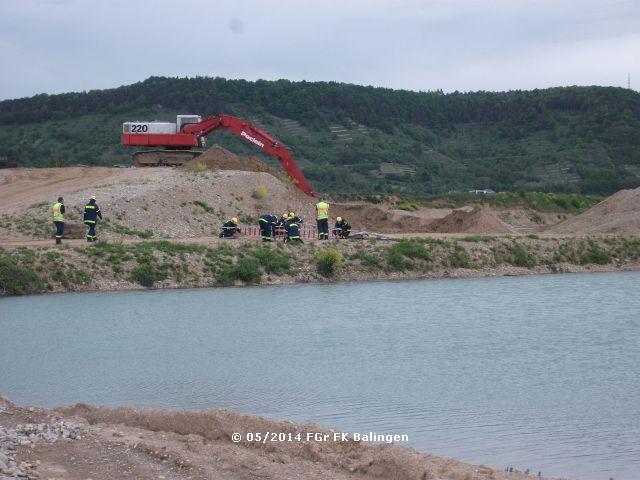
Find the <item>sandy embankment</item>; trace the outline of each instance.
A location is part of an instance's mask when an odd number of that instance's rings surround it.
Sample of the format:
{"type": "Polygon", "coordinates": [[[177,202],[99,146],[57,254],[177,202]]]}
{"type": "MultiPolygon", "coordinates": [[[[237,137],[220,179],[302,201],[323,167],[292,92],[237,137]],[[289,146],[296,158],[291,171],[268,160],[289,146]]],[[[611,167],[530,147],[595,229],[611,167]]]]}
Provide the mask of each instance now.
{"type": "Polygon", "coordinates": [[[72,480],[79,479],[108,480],[124,478],[149,479],[307,479],[480,480],[533,479],[529,474],[509,473],[482,465],[472,465],[388,444],[378,445],[362,442],[332,440],[335,432],[316,425],[274,421],[224,410],[197,411],[175,411],[126,407],[114,409],[95,407],[83,404],[57,409],[47,409],[17,406],[0,396],[0,474],[12,478],[72,480]],[[248,442],[245,437],[248,432],[282,434],[293,441],[248,442]],[[315,441],[315,433],[327,435],[328,441],[315,441]],[[245,438],[236,444],[232,439],[234,433],[239,433],[245,438]],[[306,441],[309,432],[314,439],[306,441]]]}
{"type": "MultiPolygon", "coordinates": [[[[257,216],[268,212],[277,215],[294,211],[311,225],[315,225],[314,199],[303,194],[291,184],[284,181],[278,171],[254,157],[240,157],[215,145],[195,161],[178,169],[164,168],[124,168],[82,167],[29,169],[9,169],[0,171],[0,221],[0,241],[30,240],[48,237],[46,230],[51,220],[50,207],[58,196],[63,196],[69,212],[67,221],[83,229],[81,221],[82,210],[90,195],[96,195],[104,216],[110,221],[99,226],[99,236],[103,239],[119,239],[131,232],[153,231],[154,238],[196,238],[209,236],[231,217],[237,217],[244,226],[257,227],[257,216]],[[255,195],[260,186],[264,196],[255,195]],[[37,224],[41,229],[30,228],[37,224]]],[[[420,208],[415,211],[399,210],[391,198],[389,202],[376,204],[360,201],[338,203],[332,202],[330,215],[346,217],[355,230],[399,234],[417,232],[499,234],[517,232],[518,228],[501,221],[494,209],[464,208],[456,211],[446,208],[420,208]]],[[[518,218],[528,225],[525,214],[518,218]]],[[[552,223],[559,219],[549,218],[552,223]]]]}
{"type": "MultiPolygon", "coordinates": [[[[77,224],[81,235],[84,228],[81,221],[83,206],[91,195],[96,195],[106,220],[98,229],[100,238],[109,240],[133,237],[140,232],[152,232],[154,238],[186,239],[211,236],[228,218],[237,217],[244,226],[257,227],[257,217],[264,213],[280,214],[293,211],[313,225],[315,199],[307,196],[285,181],[278,171],[255,157],[240,157],[218,146],[214,146],[199,158],[179,168],[123,168],[84,167],[28,169],[8,169],[0,171],[0,242],[26,240],[50,237],[51,206],[58,196],[64,196],[69,212],[67,222],[77,224]]],[[[523,207],[496,208],[480,204],[483,198],[478,196],[478,204],[453,210],[449,208],[419,208],[414,211],[398,210],[398,198],[375,204],[362,201],[331,203],[330,215],[346,217],[355,231],[364,230],[389,234],[464,234],[497,235],[544,233],[568,235],[615,234],[640,235],[640,189],[620,191],[588,211],[576,216],[564,213],[534,211],[523,207]]]]}

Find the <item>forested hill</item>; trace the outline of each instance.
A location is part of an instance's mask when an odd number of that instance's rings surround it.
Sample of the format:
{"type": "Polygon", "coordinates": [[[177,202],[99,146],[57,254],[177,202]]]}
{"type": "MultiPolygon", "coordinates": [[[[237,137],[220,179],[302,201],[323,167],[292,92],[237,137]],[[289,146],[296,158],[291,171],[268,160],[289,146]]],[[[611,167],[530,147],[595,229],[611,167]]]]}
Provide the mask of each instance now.
{"type": "MultiPolygon", "coordinates": [[[[45,166],[74,164],[107,165],[126,163],[131,151],[118,143],[123,121],[140,120],[174,121],[177,113],[209,115],[224,113],[248,119],[285,143],[310,180],[322,191],[419,195],[477,188],[541,190],[606,194],[640,185],[640,94],[627,88],[573,87],[528,91],[456,93],[402,91],[329,82],[249,81],[207,77],[183,78],[152,77],[140,83],[111,89],[0,101],[0,154],[25,166],[45,166]]],[[[218,143],[239,154],[257,154],[258,150],[225,132],[214,132],[208,137],[209,144],[218,143]]]]}

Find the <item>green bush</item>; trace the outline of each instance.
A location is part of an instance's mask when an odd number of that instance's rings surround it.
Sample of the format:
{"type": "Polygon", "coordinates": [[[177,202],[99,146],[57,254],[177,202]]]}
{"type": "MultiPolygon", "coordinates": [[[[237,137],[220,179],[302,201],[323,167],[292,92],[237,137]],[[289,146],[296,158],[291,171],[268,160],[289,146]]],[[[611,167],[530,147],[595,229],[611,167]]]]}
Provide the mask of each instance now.
{"type": "Polygon", "coordinates": [[[232,267],[228,266],[224,266],[216,276],[216,283],[223,286],[228,285],[232,285],[235,279],[232,267]]]}
{"type": "Polygon", "coordinates": [[[471,258],[469,254],[465,248],[460,245],[456,244],[451,252],[448,257],[448,264],[453,268],[470,268],[472,265],[471,258]]]}
{"type": "Polygon", "coordinates": [[[166,273],[159,269],[158,267],[151,263],[146,262],[140,264],[132,270],[131,275],[132,280],[143,286],[148,287],[154,286],[155,282],[166,279],[166,273]]]}
{"type": "Polygon", "coordinates": [[[530,268],[534,267],[536,264],[535,260],[524,248],[519,245],[515,243],[508,247],[508,250],[512,253],[513,257],[509,263],[515,266],[530,268]]]}
{"type": "Polygon", "coordinates": [[[208,169],[205,163],[201,162],[197,162],[193,169],[194,174],[195,173],[202,173],[208,170],[208,169]]]}
{"type": "Polygon", "coordinates": [[[389,250],[387,256],[387,262],[391,270],[411,270],[416,266],[410,261],[405,259],[403,255],[397,251],[393,250],[389,250]]]}
{"type": "Polygon", "coordinates": [[[594,264],[603,265],[611,263],[612,259],[610,254],[606,251],[602,249],[598,246],[596,242],[590,239],[588,240],[590,247],[588,251],[582,253],[580,257],[580,264],[594,264]]]}
{"type": "Polygon", "coordinates": [[[256,187],[251,196],[255,199],[261,199],[266,198],[269,194],[267,187],[263,185],[256,185],[256,187]]]}
{"type": "Polygon", "coordinates": [[[22,295],[36,293],[44,291],[44,283],[32,269],[17,264],[13,259],[8,257],[0,257],[0,294],[7,295],[22,295]]]}
{"type": "Polygon", "coordinates": [[[246,283],[260,283],[262,273],[261,272],[258,262],[255,258],[245,257],[238,261],[232,270],[232,276],[246,283]]]}
{"type": "Polygon", "coordinates": [[[334,275],[339,267],[342,263],[342,257],[340,253],[336,249],[330,248],[319,253],[316,258],[316,264],[318,273],[325,277],[330,277],[334,275]]]}

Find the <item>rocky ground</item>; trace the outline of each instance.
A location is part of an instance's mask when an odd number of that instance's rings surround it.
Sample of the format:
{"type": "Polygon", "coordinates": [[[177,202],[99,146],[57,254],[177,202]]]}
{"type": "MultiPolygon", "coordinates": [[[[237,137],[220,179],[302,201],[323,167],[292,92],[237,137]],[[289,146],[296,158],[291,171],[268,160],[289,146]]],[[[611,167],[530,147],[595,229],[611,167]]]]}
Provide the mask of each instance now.
{"type": "Polygon", "coordinates": [[[20,478],[57,480],[170,479],[236,480],[251,479],[336,479],[451,480],[519,480],[538,478],[537,473],[506,472],[482,465],[472,465],[389,444],[375,445],[360,441],[325,441],[307,440],[307,433],[327,435],[332,440],[334,432],[317,425],[270,421],[265,418],[218,410],[200,412],[126,408],[108,409],[81,404],[57,409],[48,409],[16,406],[0,395],[0,480],[20,478]],[[294,439],[290,441],[249,442],[245,439],[248,432],[277,432],[294,439]],[[245,438],[238,442],[233,441],[233,434],[240,432],[245,438]],[[295,440],[299,433],[301,440],[295,440]]]}

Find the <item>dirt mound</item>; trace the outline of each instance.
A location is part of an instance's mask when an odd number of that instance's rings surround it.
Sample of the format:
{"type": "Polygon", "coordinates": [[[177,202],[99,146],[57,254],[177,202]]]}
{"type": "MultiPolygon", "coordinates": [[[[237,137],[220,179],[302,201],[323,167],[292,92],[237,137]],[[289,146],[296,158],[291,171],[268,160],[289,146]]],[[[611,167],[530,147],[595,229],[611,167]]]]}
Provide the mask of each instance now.
{"type": "Polygon", "coordinates": [[[200,167],[197,165],[203,165],[209,170],[232,170],[256,172],[266,172],[278,178],[278,169],[268,165],[258,158],[254,156],[242,157],[235,154],[218,145],[214,145],[201,155],[181,166],[180,169],[186,171],[193,171],[200,167]]]}
{"type": "Polygon", "coordinates": [[[377,232],[397,233],[410,232],[428,232],[430,223],[433,221],[433,215],[424,214],[424,212],[410,212],[399,210],[395,210],[391,207],[387,205],[377,205],[366,203],[337,203],[331,205],[331,217],[338,216],[345,217],[356,230],[365,230],[377,232]]]}
{"type": "Polygon", "coordinates": [[[453,211],[445,217],[431,222],[429,231],[436,233],[464,233],[487,234],[495,234],[512,233],[512,229],[500,220],[492,210],[478,206],[467,206],[453,211]]]}
{"type": "Polygon", "coordinates": [[[565,221],[553,227],[549,231],[555,233],[588,234],[601,233],[624,234],[635,234],[640,233],[640,187],[632,190],[622,190],[611,196],[580,215],[565,221]]]}
{"type": "Polygon", "coordinates": [[[337,204],[331,205],[330,212],[332,216],[340,216],[346,218],[349,223],[357,230],[382,231],[391,232],[402,228],[400,221],[394,219],[387,210],[379,206],[364,203],[362,204],[337,204]]]}
{"type": "Polygon", "coordinates": [[[0,203],[5,211],[8,211],[41,201],[46,201],[47,206],[52,205],[58,197],[83,188],[87,188],[104,183],[107,179],[111,181],[131,178],[136,172],[131,169],[126,169],[99,167],[69,167],[65,168],[28,168],[8,169],[0,171],[0,203]]]}

